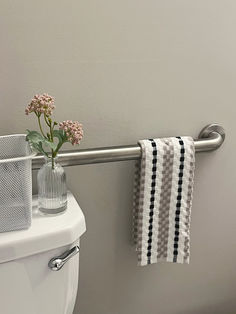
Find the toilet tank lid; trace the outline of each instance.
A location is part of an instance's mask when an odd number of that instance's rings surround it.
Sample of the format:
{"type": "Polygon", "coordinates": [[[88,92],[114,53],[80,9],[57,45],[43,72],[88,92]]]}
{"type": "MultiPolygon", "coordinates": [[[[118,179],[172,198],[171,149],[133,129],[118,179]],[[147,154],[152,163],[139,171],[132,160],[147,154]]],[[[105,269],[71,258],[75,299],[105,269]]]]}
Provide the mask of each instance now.
{"type": "Polygon", "coordinates": [[[86,230],[85,218],[81,209],[74,197],[69,191],[68,193],[68,201],[67,210],[62,214],[51,216],[44,216],[39,213],[37,207],[37,196],[33,198],[33,218],[31,227],[27,230],[23,230],[10,232],[0,233],[0,263],[21,258],[71,244],[80,238],[80,237],[86,230]]]}

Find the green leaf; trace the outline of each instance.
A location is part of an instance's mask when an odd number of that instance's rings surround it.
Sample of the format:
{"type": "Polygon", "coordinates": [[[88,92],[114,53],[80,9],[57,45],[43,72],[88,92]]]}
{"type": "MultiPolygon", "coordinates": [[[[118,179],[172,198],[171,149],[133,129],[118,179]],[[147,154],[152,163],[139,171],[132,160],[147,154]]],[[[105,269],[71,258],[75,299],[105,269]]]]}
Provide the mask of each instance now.
{"type": "Polygon", "coordinates": [[[57,144],[61,144],[61,145],[65,142],[67,141],[67,137],[65,132],[64,131],[60,129],[61,130],[54,130],[53,132],[53,136],[58,138],[59,143],[57,144]]]}
{"type": "Polygon", "coordinates": [[[33,143],[37,143],[42,142],[44,141],[44,137],[38,132],[37,131],[33,131],[27,130],[28,133],[26,137],[26,140],[33,144],[33,143]]]}
{"type": "Polygon", "coordinates": [[[44,154],[44,155],[48,156],[47,152],[44,150],[43,145],[44,144],[45,144],[51,148],[54,149],[56,148],[56,144],[52,145],[50,144],[54,144],[50,142],[42,136],[39,132],[35,131],[33,131],[27,130],[28,134],[27,133],[26,140],[30,142],[31,147],[37,151],[44,154]]]}
{"type": "Polygon", "coordinates": [[[54,130],[53,132],[53,136],[58,138],[58,142],[55,152],[55,157],[56,155],[63,144],[68,141],[66,134],[63,130],[59,129],[60,130],[54,130]]]}
{"type": "Polygon", "coordinates": [[[36,149],[36,151],[41,153],[48,157],[48,153],[45,151],[44,150],[42,144],[42,142],[38,142],[40,143],[31,143],[31,147],[32,146],[35,151],[36,149]]]}
{"type": "Polygon", "coordinates": [[[57,144],[50,141],[46,139],[44,139],[44,144],[54,150],[57,148],[57,144]]]}

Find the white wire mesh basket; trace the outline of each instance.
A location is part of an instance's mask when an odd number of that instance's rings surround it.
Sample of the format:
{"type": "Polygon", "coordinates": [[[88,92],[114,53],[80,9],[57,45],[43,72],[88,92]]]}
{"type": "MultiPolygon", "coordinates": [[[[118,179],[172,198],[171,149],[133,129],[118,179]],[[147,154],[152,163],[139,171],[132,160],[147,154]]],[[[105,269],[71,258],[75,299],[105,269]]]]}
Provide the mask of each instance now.
{"type": "Polygon", "coordinates": [[[31,166],[32,158],[36,153],[32,152],[24,134],[17,134],[15,135],[0,136],[0,232],[3,232],[30,228],[31,223],[32,211],[32,168],[31,166]]]}

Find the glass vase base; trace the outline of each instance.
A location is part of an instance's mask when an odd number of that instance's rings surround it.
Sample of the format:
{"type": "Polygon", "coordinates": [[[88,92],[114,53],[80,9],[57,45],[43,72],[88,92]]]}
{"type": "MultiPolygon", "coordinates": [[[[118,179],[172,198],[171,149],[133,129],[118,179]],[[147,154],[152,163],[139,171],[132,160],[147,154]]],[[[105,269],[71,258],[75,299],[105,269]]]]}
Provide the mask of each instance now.
{"type": "Polygon", "coordinates": [[[45,208],[40,206],[39,208],[39,212],[44,215],[52,215],[50,216],[61,214],[67,209],[67,201],[62,207],[56,208],[45,208]]]}
{"type": "Polygon", "coordinates": [[[40,169],[37,176],[38,188],[38,204],[39,212],[45,215],[52,215],[50,216],[57,215],[62,213],[66,210],[67,204],[67,196],[66,179],[66,175],[64,170],[62,166],[58,163],[56,158],[46,158],[46,162],[40,169]]]}

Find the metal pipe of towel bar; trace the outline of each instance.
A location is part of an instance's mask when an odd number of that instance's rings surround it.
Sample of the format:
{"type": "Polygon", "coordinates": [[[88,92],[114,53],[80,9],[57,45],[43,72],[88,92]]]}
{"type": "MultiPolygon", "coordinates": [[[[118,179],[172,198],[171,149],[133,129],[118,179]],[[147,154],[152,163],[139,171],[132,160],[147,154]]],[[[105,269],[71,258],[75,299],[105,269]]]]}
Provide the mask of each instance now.
{"type": "MultiPolygon", "coordinates": [[[[129,145],[127,146],[118,146],[88,149],[67,151],[63,151],[58,154],[58,158],[61,165],[66,167],[71,166],[89,164],[102,163],[119,161],[138,160],[141,156],[141,150],[139,145],[129,145]]],[[[202,152],[211,151],[216,149],[220,147],[224,140],[224,132],[222,128],[214,124],[206,127],[200,132],[199,138],[194,141],[195,149],[196,152],[202,152]],[[209,129],[213,126],[217,126],[217,128],[209,129]]],[[[32,167],[34,170],[39,169],[44,162],[44,158],[42,155],[38,155],[34,157],[33,156],[32,167]]]]}

